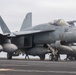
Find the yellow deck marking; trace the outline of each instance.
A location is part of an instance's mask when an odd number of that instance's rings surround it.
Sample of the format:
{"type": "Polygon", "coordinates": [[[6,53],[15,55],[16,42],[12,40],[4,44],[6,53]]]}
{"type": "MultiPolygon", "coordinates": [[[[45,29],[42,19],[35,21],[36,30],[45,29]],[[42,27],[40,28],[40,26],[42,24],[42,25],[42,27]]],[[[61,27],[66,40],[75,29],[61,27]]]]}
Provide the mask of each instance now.
{"type": "Polygon", "coordinates": [[[0,69],[0,71],[11,71],[15,69],[13,69],[0,69]]]}
{"type": "Polygon", "coordinates": [[[59,74],[57,73],[61,74],[59,73],[63,74],[67,74],[65,73],[70,74],[76,74],[76,71],[50,71],[38,70],[25,70],[13,69],[0,69],[0,72],[4,71],[8,71],[17,72],[27,72],[32,73],[30,72],[39,73],[47,73],[45,72],[50,73],[56,73],[59,74]]]}

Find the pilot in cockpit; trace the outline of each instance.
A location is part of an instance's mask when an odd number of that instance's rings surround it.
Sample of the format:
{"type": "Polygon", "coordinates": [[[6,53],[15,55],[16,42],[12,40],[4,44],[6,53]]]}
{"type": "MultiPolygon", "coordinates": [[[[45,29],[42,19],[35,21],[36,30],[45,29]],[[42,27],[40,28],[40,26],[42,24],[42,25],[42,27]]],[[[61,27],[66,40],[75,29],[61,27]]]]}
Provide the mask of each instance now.
{"type": "Polygon", "coordinates": [[[59,20],[54,20],[53,25],[60,26],[69,25],[66,21],[62,19],[57,19],[59,20]]]}

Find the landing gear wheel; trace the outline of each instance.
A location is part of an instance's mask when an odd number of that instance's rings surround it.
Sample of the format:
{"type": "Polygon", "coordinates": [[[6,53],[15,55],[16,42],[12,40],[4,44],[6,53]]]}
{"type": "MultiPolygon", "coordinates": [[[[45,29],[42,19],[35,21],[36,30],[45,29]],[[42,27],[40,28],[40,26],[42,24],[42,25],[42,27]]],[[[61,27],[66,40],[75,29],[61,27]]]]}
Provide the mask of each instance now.
{"type": "Polygon", "coordinates": [[[55,55],[54,57],[54,61],[58,61],[58,55],[55,55]]]}
{"type": "Polygon", "coordinates": [[[49,59],[51,61],[53,61],[54,57],[53,54],[50,54],[49,59]]]}
{"type": "Polygon", "coordinates": [[[67,55],[66,59],[71,60],[69,61],[75,60],[75,57],[71,56],[72,55],[67,55]]]}
{"type": "Polygon", "coordinates": [[[58,61],[58,55],[54,55],[52,54],[49,56],[49,60],[52,61],[58,61]]]}
{"type": "Polygon", "coordinates": [[[71,60],[71,61],[75,59],[71,56],[69,56],[69,60],[71,60]]]}
{"type": "Polygon", "coordinates": [[[26,55],[25,57],[26,61],[28,59],[30,59],[28,55],[26,55]]]}
{"type": "Polygon", "coordinates": [[[7,53],[7,59],[12,59],[12,53],[7,53]]]}
{"type": "Polygon", "coordinates": [[[40,56],[40,60],[45,60],[45,55],[40,55],[39,58],[40,56]]]}

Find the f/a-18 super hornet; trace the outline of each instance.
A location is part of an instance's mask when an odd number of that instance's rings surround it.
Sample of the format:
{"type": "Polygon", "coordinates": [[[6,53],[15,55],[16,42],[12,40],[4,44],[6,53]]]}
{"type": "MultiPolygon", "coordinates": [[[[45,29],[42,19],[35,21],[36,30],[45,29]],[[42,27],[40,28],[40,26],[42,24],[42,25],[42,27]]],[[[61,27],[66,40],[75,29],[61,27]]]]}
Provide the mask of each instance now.
{"type": "MultiPolygon", "coordinates": [[[[40,46],[36,46],[36,43],[34,47],[34,43],[32,42],[32,38],[34,38],[27,33],[29,33],[31,32],[29,31],[24,32],[28,35],[24,36],[25,35],[20,36],[16,36],[12,33],[10,31],[7,27],[2,18],[0,16],[0,20],[1,24],[0,25],[2,30],[4,34],[5,36],[6,34],[7,39],[8,37],[9,42],[16,46],[17,46],[18,50],[12,52],[12,50],[8,49],[7,51],[5,50],[5,46],[3,46],[3,50],[2,51],[7,52],[7,59],[12,59],[12,56],[17,56],[22,53],[22,54],[26,54],[26,56],[31,55],[35,56],[39,56],[42,61],[45,57],[45,54],[49,53],[51,51],[46,48],[42,46],[44,45],[40,44],[40,46]]],[[[23,30],[27,29],[31,27],[32,27],[32,13],[28,13],[25,18],[21,27],[20,32],[23,32],[23,30]]],[[[37,33],[37,31],[32,31],[31,33],[37,33]]],[[[7,47],[10,48],[10,45],[7,47]]]]}
{"type": "Polygon", "coordinates": [[[1,17],[0,15],[0,25],[3,31],[2,35],[0,32],[0,53],[2,51],[6,52],[13,53],[18,50],[18,48],[15,44],[11,43],[11,39],[10,41],[9,37],[7,37],[8,33],[10,33],[10,31],[6,25],[5,24],[1,17]]]}
{"type": "MultiPolygon", "coordinates": [[[[50,44],[51,45],[51,47],[48,45],[49,48],[51,48],[53,50],[53,47],[56,50],[57,53],[56,53],[57,54],[55,58],[54,55],[55,53],[53,52],[54,54],[51,54],[50,57],[49,57],[51,61],[56,60],[57,61],[58,60],[58,56],[59,58],[61,57],[59,56],[60,54],[67,54],[66,61],[68,58],[69,60],[76,60],[76,44],[73,43],[61,44],[60,41],[57,42],[56,43],[52,43],[50,44]],[[52,48],[51,48],[52,47],[52,48]]],[[[75,24],[74,24],[76,21],[67,21],[68,24],[70,24],[70,26],[74,26],[75,27],[75,24]]]]}
{"type": "MultiPolygon", "coordinates": [[[[48,22],[50,23],[46,23],[31,27],[32,25],[31,19],[28,19],[30,18],[26,16],[25,22],[23,22],[23,24],[19,32],[16,32],[10,33],[7,35],[7,39],[8,37],[14,45],[15,44],[21,52],[23,52],[27,55],[35,55],[33,56],[38,55],[42,61],[45,57],[45,54],[51,52],[51,55],[52,53],[54,59],[58,60],[56,59],[58,54],[57,50],[58,52],[57,48],[52,48],[54,47],[49,44],[53,43],[58,47],[57,45],[60,43],[62,45],[66,45],[71,43],[75,43],[76,41],[76,28],[73,26],[72,26],[63,20],[61,19],[57,21],[53,22],[55,23],[48,22]],[[48,49],[49,47],[49,51],[48,49]]],[[[11,59],[13,55],[14,54],[8,53],[8,59],[11,59]]],[[[18,53],[16,50],[15,54],[18,53]]],[[[69,51],[71,50],[69,49],[68,49],[69,51]]]]}

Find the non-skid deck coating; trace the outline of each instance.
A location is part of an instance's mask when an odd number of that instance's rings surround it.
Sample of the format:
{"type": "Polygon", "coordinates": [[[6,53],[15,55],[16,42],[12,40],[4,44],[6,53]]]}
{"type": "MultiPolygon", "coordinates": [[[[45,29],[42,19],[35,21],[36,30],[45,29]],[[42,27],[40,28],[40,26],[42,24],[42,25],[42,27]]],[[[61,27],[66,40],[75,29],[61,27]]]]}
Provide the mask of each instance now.
{"type": "Polygon", "coordinates": [[[15,60],[17,59],[13,60],[15,59],[12,60],[0,59],[0,75],[76,75],[76,61],[60,61],[56,62],[46,61],[39,61],[37,60],[38,61],[34,60],[21,60],[19,59],[15,60]]]}

